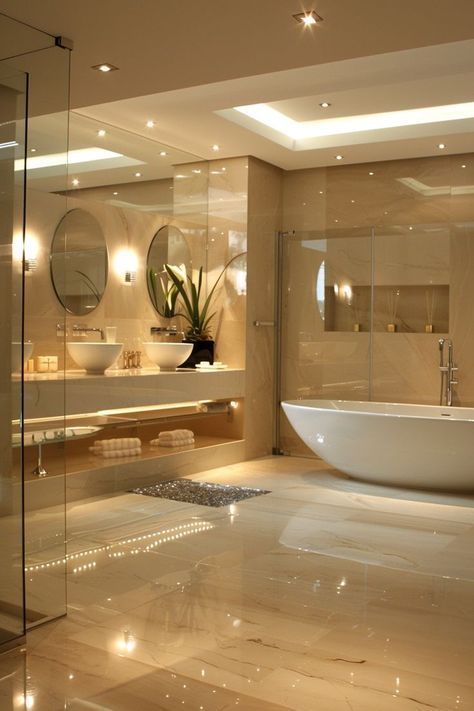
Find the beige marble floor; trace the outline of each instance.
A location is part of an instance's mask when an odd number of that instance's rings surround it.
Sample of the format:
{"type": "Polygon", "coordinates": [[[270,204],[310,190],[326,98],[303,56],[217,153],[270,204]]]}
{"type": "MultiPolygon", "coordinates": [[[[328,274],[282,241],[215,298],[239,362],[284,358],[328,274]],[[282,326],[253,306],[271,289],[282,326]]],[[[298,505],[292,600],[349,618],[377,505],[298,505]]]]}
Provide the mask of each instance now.
{"type": "MultiPolygon", "coordinates": [[[[272,493],[226,507],[210,508],[126,494],[74,503],[69,513],[68,616],[30,632],[26,651],[0,657],[0,709],[134,711],[190,709],[202,711],[291,709],[297,711],[473,711],[474,703],[474,498],[396,490],[348,480],[313,460],[280,457],[257,460],[207,472],[193,478],[268,488],[272,493]]],[[[30,563],[29,580],[38,597],[48,589],[48,570],[40,565],[61,559],[62,549],[38,547],[30,563]]],[[[61,512],[39,511],[29,532],[46,541],[61,512]]]]}

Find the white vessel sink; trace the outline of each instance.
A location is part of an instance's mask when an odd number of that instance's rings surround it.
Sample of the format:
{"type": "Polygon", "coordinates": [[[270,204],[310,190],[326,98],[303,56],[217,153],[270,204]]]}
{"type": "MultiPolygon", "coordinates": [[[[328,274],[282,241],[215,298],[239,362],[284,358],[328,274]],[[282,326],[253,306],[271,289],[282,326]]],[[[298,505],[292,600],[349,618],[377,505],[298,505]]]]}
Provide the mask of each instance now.
{"type": "Polygon", "coordinates": [[[193,347],[193,343],[177,343],[155,342],[144,342],[143,344],[147,356],[152,362],[160,367],[160,370],[173,371],[180,365],[185,362],[192,352],[193,347]]]}
{"type": "MultiPolygon", "coordinates": [[[[21,372],[22,368],[21,346],[22,346],[21,342],[12,342],[12,356],[11,354],[12,361],[11,366],[12,372],[17,373],[21,372]]],[[[34,348],[34,344],[30,342],[24,342],[24,349],[23,366],[31,356],[34,348]]]]}
{"type": "Polygon", "coordinates": [[[123,347],[123,343],[89,342],[67,342],[67,348],[70,355],[79,367],[85,369],[88,374],[103,374],[106,369],[113,365],[119,356],[123,347]]]}

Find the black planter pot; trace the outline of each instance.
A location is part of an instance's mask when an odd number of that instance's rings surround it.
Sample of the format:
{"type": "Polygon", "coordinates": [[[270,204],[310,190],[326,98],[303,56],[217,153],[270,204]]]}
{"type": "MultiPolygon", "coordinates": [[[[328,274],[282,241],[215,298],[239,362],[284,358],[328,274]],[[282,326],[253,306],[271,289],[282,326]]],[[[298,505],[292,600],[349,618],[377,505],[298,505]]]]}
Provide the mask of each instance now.
{"type": "Polygon", "coordinates": [[[181,368],[195,368],[196,364],[205,361],[206,361],[213,365],[214,359],[214,354],[215,342],[212,340],[204,340],[192,341],[185,338],[185,343],[193,343],[193,349],[191,354],[187,360],[178,367],[181,368]]]}

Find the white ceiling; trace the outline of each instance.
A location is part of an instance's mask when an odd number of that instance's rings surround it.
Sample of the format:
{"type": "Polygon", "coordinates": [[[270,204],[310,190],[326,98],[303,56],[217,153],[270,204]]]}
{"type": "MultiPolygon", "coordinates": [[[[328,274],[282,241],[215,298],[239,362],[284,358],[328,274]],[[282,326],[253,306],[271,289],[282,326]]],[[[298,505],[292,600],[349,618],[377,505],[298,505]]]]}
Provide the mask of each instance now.
{"type": "Polygon", "coordinates": [[[439,154],[438,143],[446,143],[445,153],[462,153],[474,151],[474,119],[469,119],[348,134],[321,141],[316,149],[295,151],[279,142],[276,135],[242,116],[237,124],[232,107],[265,102],[297,120],[337,117],[466,102],[472,102],[474,39],[461,42],[342,61],[151,95],[81,108],[78,113],[181,148],[192,154],[210,158],[251,154],[288,170],[335,164],[335,154],[342,153],[346,164],[439,154]],[[156,125],[152,130],[145,127],[146,119],[155,119],[156,125]],[[330,101],[331,107],[324,111],[318,104],[324,100],[330,101]],[[221,149],[217,155],[210,147],[217,143],[221,149]]]}
{"type": "MultiPolygon", "coordinates": [[[[107,143],[123,154],[143,162],[141,181],[170,176],[174,163],[251,154],[288,170],[335,164],[335,154],[342,153],[347,164],[438,154],[440,141],[448,146],[444,153],[474,152],[474,120],[467,120],[349,135],[319,145],[316,149],[295,151],[277,141],[273,133],[248,121],[235,122],[233,107],[264,102],[298,121],[304,121],[471,101],[474,82],[474,3],[470,0],[459,0],[443,13],[429,0],[382,2],[378,0],[320,0],[301,5],[300,0],[180,0],[142,0],[134,5],[127,0],[83,0],[79,3],[61,0],[33,3],[29,0],[0,0],[0,10],[54,34],[69,36],[74,40],[71,80],[72,139],[86,144],[100,124],[107,128],[107,143]],[[314,7],[325,20],[320,26],[305,30],[295,22],[291,14],[314,7]],[[106,60],[118,66],[120,70],[105,75],[89,68],[106,60]],[[164,145],[170,154],[168,161],[154,160],[164,145]],[[323,114],[318,104],[325,99],[332,104],[323,114]],[[144,127],[148,118],[157,121],[153,129],[144,127]],[[218,154],[210,148],[215,143],[221,146],[218,154]]],[[[87,172],[87,186],[129,182],[131,165],[87,172]]],[[[36,124],[41,134],[41,117],[36,124]]]]}
{"type": "Polygon", "coordinates": [[[248,0],[83,0],[76,2],[70,0],[0,0],[0,11],[55,35],[64,35],[74,41],[71,83],[71,99],[73,108],[239,78],[328,63],[351,58],[474,38],[474,3],[470,0],[454,0],[450,3],[433,0],[248,0]],[[325,19],[321,26],[305,29],[293,19],[292,14],[313,8],[325,19]],[[92,66],[107,61],[121,69],[106,76],[91,70],[92,66]]]}

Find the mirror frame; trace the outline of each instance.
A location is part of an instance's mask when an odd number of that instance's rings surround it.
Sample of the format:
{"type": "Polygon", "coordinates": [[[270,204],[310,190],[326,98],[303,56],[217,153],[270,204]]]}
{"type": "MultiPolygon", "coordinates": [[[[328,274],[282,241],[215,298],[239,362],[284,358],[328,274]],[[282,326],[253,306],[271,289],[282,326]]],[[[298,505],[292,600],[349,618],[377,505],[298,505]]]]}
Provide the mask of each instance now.
{"type": "MultiPolygon", "coordinates": [[[[152,306],[153,310],[160,316],[159,312],[157,311],[155,306],[151,295],[150,290],[148,275],[150,256],[151,251],[155,240],[160,231],[166,228],[173,228],[179,231],[185,240],[184,234],[180,228],[175,225],[168,223],[166,223],[156,230],[153,235],[147,252],[145,266],[146,271],[145,272],[147,290],[148,296],[152,306]]],[[[186,269],[192,264],[191,253],[189,247],[186,241],[187,247],[190,255],[188,264],[186,264],[186,269]]]]}
{"type": "Polygon", "coordinates": [[[109,264],[110,260],[107,242],[101,226],[97,218],[85,209],[81,207],[76,207],[67,210],[56,225],[51,243],[49,252],[50,274],[50,278],[54,293],[60,304],[65,310],[68,313],[78,317],[82,317],[96,310],[102,301],[107,288],[109,273],[109,264]],[[53,272],[53,245],[58,228],[68,215],[76,210],[80,210],[87,213],[89,215],[96,221],[101,229],[104,240],[106,257],[105,271],[104,288],[99,302],[92,308],[88,309],[87,314],[78,314],[67,307],[57,290],[53,272]]]}

